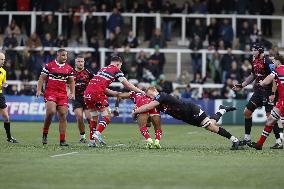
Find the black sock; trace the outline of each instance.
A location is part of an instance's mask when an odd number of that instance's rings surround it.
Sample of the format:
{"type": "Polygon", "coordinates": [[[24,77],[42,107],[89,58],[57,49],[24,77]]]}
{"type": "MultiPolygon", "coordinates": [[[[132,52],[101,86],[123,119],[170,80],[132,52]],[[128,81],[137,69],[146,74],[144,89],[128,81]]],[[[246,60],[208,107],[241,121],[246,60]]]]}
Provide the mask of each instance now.
{"type": "Polygon", "coordinates": [[[10,124],[10,122],[4,122],[4,126],[6,133],[8,139],[11,139],[10,124]]]}
{"type": "Polygon", "coordinates": [[[80,135],[85,135],[85,132],[80,132],[80,135]]]}
{"type": "Polygon", "coordinates": [[[273,131],[276,139],[279,139],[280,137],[280,128],[279,128],[277,123],[276,123],[273,128],[273,131]]]}
{"type": "Polygon", "coordinates": [[[228,139],[230,139],[232,135],[227,131],[223,128],[221,127],[219,127],[219,129],[218,134],[228,139]]]}
{"type": "Polygon", "coordinates": [[[250,135],[251,131],[252,123],[252,118],[247,118],[249,119],[245,119],[245,134],[246,134],[250,135]]]}
{"type": "Polygon", "coordinates": [[[223,115],[219,112],[216,112],[214,115],[210,116],[210,119],[212,119],[216,120],[217,123],[219,120],[222,116],[223,115]]]}

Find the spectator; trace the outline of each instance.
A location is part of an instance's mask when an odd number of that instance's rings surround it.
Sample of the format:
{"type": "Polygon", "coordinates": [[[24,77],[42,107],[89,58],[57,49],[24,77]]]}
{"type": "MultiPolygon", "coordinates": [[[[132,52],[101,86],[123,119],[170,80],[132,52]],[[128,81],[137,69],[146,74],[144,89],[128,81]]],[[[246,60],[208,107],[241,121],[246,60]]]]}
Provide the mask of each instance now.
{"type": "Polygon", "coordinates": [[[71,37],[71,36],[73,29],[73,28],[74,12],[72,8],[69,8],[68,11],[67,16],[64,16],[63,19],[63,28],[62,26],[63,31],[63,35],[69,40],[71,37]]]}
{"type": "Polygon", "coordinates": [[[22,69],[20,74],[19,79],[24,82],[28,82],[33,80],[33,78],[32,74],[30,74],[28,69],[22,69]]]}
{"type": "Polygon", "coordinates": [[[35,32],[33,33],[32,33],[30,37],[28,39],[26,43],[26,45],[30,48],[36,48],[42,46],[41,41],[37,34],[35,32]]]}
{"type": "Polygon", "coordinates": [[[143,68],[146,67],[147,63],[147,56],[146,54],[142,49],[136,56],[137,73],[137,79],[140,81],[142,79],[143,73],[143,68]]]}
{"type": "MultiPolygon", "coordinates": [[[[102,32],[102,34],[105,40],[106,37],[107,25],[107,18],[105,17],[101,17],[102,32]]],[[[102,3],[101,6],[101,12],[107,12],[107,7],[105,3],[102,3]]]]}
{"type": "Polygon", "coordinates": [[[242,79],[243,80],[248,77],[251,73],[252,67],[251,62],[250,64],[249,60],[245,60],[241,67],[242,79]]]}
{"type": "Polygon", "coordinates": [[[121,28],[122,29],[124,25],[124,19],[121,15],[117,8],[115,7],[114,6],[113,11],[112,15],[109,18],[107,22],[107,27],[110,32],[115,32],[115,29],[117,26],[121,28]]]}
{"type": "Polygon", "coordinates": [[[17,25],[15,20],[14,19],[10,22],[12,23],[6,28],[5,32],[4,37],[8,37],[10,35],[14,36],[16,39],[18,44],[19,42],[20,44],[20,39],[21,31],[18,25],[17,25]]]}
{"type": "Polygon", "coordinates": [[[45,38],[44,38],[42,43],[43,47],[54,47],[55,44],[54,41],[53,41],[51,36],[50,33],[46,33],[45,36],[45,38]]]}
{"type": "MultiPolygon", "coordinates": [[[[192,9],[190,4],[187,0],[186,2],[184,2],[183,6],[180,11],[182,14],[188,14],[192,13],[192,9]]],[[[191,22],[190,18],[186,18],[186,36],[188,37],[190,36],[191,28],[191,22]]]]}
{"type": "MultiPolygon", "coordinates": [[[[173,24],[172,18],[166,17],[164,18],[163,19],[163,32],[165,35],[166,42],[167,41],[171,41],[172,29],[172,22],[173,24]]],[[[168,1],[166,1],[164,6],[163,9],[164,14],[171,15],[173,11],[172,6],[172,4],[168,1]]]]}
{"type": "MultiPolygon", "coordinates": [[[[152,17],[145,17],[144,20],[144,39],[145,41],[149,41],[151,39],[152,33],[154,29],[154,27],[155,19],[152,17]]],[[[144,8],[144,13],[154,13],[153,1],[152,0],[148,0],[145,7],[144,8]]]]}
{"type": "Polygon", "coordinates": [[[167,44],[164,38],[161,34],[161,33],[160,29],[156,28],[155,32],[150,41],[149,48],[154,48],[155,46],[159,46],[159,48],[164,48],[168,45],[167,44]]]}
{"type": "Polygon", "coordinates": [[[90,67],[89,67],[91,72],[95,74],[99,71],[100,67],[96,61],[96,60],[93,59],[90,65],[90,67]]]}
{"type": "Polygon", "coordinates": [[[59,35],[55,42],[55,46],[60,48],[67,47],[68,46],[68,42],[67,41],[63,35],[59,35]]]}
{"type": "Polygon", "coordinates": [[[222,58],[220,63],[222,64],[220,65],[222,70],[222,82],[225,82],[227,74],[228,74],[231,69],[232,65],[232,64],[235,60],[235,58],[233,54],[232,53],[232,49],[230,48],[228,48],[227,54],[224,54],[222,58]]]}
{"type": "Polygon", "coordinates": [[[233,62],[232,62],[230,71],[227,74],[226,78],[231,78],[235,84],[236,83],[242,82],[242,70],[239,69],[238,66],[237,62],[235,61],[233,62]]]}
{"type": "Polygon", "coordinates": [[[109,37],[105,42],[105,47],[108,48],[113,49],[118,47],[117,41],[113,32],[111,32],[109,33],[109,37]]]}
{"type": "Polygon", "coordinates": [[[240,48],[241,50],[245,50],[245,46],[250,44],[250,35],[251,31],[250,30],[248,21],[244,21],[240,30],[239,35],[240,48]]]}
{"type": "Polygon", "coordinates": [[[115,36],[118,49],[119,47],[120,49],[123,45],[125,37],[124,36],[122,32],[120,27],[118,25],[115,29],[115,36]]]}
{"type": "Polygon", "coordinates": [[[28,70],[34,74],[35,78],[38,78],[42,70],[44,63],[44,52],[43,50],[41,51],[36,51],[35,53],[31,53],[27,66],[28,70]]]}
{"type": "Polygon", "coordinates": [[[252,30],[250,34],[250,42],[251,44],[255,43],[260,32],[260,30],[258,28],[257,24],[255,23],[254,22],[252,30]]]}
{"type": "Polygon", "coordinates": [[[216,50],[213,54],[212,58],[209,63],[210,73],[211,78],[213,79],[214,83],[221,83],[221,77],[220,77],[222,72],[221,71],[220,63],[221,61],[220,55],[216,50]]]}
{"type": "MultiPolygon", "coordinates": [[[[44,37],[44,27],[46,20],[46,15],[43,13],[42,13],[39,19],[36,20],[36,32],[39,36],[42,40],[44,37]]],[[[73,21],[72,22],[73,24],[73,21]]]]}
{"type": "Polygon", "coordinates": [[[205,39],[206,29],[202,24],[200,20],[201,19],[195,19],[195,23],[192,27],[191,34],[191,40],[193,40],[196,35],[200,37],[199,38],[202,40],[200,41],[204,41],[205,39]]]}
{"type": "Polygon", "coordinates": [[[123,59],[124,61],[122,67],[122,71],[126,73],[126,75],[130,73],[131,70],[130,70],[133,65],[134,65],[135,61],[135,57],[134,53],[131,53],[130,50],[129,46],[126,46],[123,53],[122,54],[123,59]]]}
{"type": "Polygon", "coordinates": [[[18,42],[15,36],[13,36],[15,35],[11,33],[9,34],[8,35],[8,36],[4,38],[3,45],[3,47],[8,48],[13,48],[17,46],[18,46],[18,42]]]}
{"type": "Polygon", "coordinates": [[[189,83],[194,83],[203,84],[205,82],[206,78],[202,78],[201,73],[197,72],[198,73],[194,73],[194,77],[192,81],[189,83]]]}
{"type": "MultiPolygon", "coordinates": [[[[142,8],[140,4],[139,4],[137,0],[135,0],[133,3],[133,5],[131,9],[131,12],[134,13],[140,13],[142,12],[142,8]]],[[[142,18],[140,17],[136,17],[136,35],[138,38],[139,34],[140,31],[142,18]]]]}
{"type": "Polygon", "coordinates": [[[59,0],[42,0],[42,11],[49,11],[53,12],[58,11],[59,7],[59,0]]]}
{"type": "Polygon", "coordinates": [[[163,69],[165,64],[165,57],[163,53],[160,53],[159,48],[159,46],[157,46],[156,45],[154,54],[151,55],[149,59],[149,69],[153,74],[157,79],[159,75],[163,73],[163,69]]]}
{"type": "Polygon", "coordinates": [[[151,82],[157,79],[155,77],[150,70],[144,67],[143,69],[143,73],[142,77],[144,82],[151,82]]]}
{"type": "Polygon", "coordinates": [[[43,35],[46,35],[44,34],[48,33],[50,34],[52,39],[55,39],[57,35],[57,25],[55,21],[54,20],[53,14],[52,16],[51,14],[47,16],[47,20],[44,24],[43,22],[43,35]]]}
{"type": "Polygon", "coordinates": [[[190,49],[194,52],[192,53],[191,54],[192,65],[193,71],[194,73],[199,72],[201,72],[202,62],[202,56],[201,54],[196,52],[197,51],[203,48],[202,42],[199,37],[199,36],[196,35],[194,38],[194,39],[190,44],[189,49],[190,49]]]}
{"type": "MultiPolygon", "coordinates": [[[[272,15],[274,12],[275,11],[273,3],[272,4],[271,0],[263,0],[263,3],[261,7],[261,14],[264,15],[272,15]]],[[[272,21],[269,19],[262,19],[261,22],[262,25],[262,29],[263,35],[272,37],[272,21]]]]}
{"type": "Polygon", "coordinates": [[[216,46],[217,49],[220,50],[225,50],[225,44],[223,40],[221,40],[223,39],[219,40],[218,44],[216,46]]]}
{"type": "Polygon", "coordinates": [[[98,63],[100,60],[99,46],[99,42],[97,37],[96,36],[92,36],[91,39],[89,46],[89,47],[94,48],[94,52],[92,52],[92,56],[94,60],[95,59],[98,63]]]}
{"type": "Polygon", "coordinates": [[[237,14],[247,14],[248,12],[249,5],[249,1],[247,0],[235,0],[235,7],[237,14]]]}
{"type": "Polygon", "coordinates": [[[222,40],[223,40],[225,44],[225,48],[232,47],[233,37],[234,36],[233,29],[229,22],[229,20],[225,18],[222,26],[220,27],[219,34],[222,40]]]}
{"type": "Polygon", "coordinates": [[[233,80],[231,78],[227,78],[226,83],[225,82],[224,86],[221,91],[221,97],[224,99],[232,99],[236,97],[236,92],[233,90],[232,89],[234,85],[233,80]]]}
{"type": "Polygon", "coordinates": [[[121,3],[121,1],[116,1],[115,4],[116,9],[117,8],[119,12],[124,12],[124,9],[121,3]]]}
{"type": "Polygon", "coordinates": [[[171,94],[173,91],[173,85],[171,81],[167,81],[165,75],[163,74],[162,73],[159,77],[159,79],[157,85],[157,89],[158,91],[162,91],[166,93],[171,94]]]}
{"type": "Polygon", "coordinates": [[[193,13],[200,14],[206,14],[207,12],[207,8],[206,1],[204,0],[205,1],[199,0],[194,0],[193,2],[192,9],[193,13]]]}
{"type": "Polygon", "coordinates": [[[183,98],[190,99],[192,94],[192,90],[190,84],[188,84],[185,89],[181,94],[181,98],[183,98]]]}
{"type": "Polygon", "coordinates": [[[207,32],[206,32],[208,37],[208,41],[209,45],[211,45],[216,46],[218,41],[219,36],[218,35],[219,30],[219,26],[217,22],[217,19],[216,18],[212,18],[210,24],[207,28],[207,32]]]}
{"type": "Polygon", "coordinates": [[[129,31],[128,34],[128,35],[125,39],[123,45],[125,46],[129,46],[131,48],[136,48],[138,45],[138,41],[136,37],[134,36],[133,31],[129,31]]]}
{"type": "Polygon", "coordinates": [[[91,39],[92,36],[97,35],[97,26],[98,22],[97,21],[97,17],[93,17],[92,12],[89,12],[87,15],[87,17],[85,23],[85,30],[88,44],[90,43],[91,39]]]}
{"type": "Polygon", "coordinates": [[[222,13],[224,9],[223,5],[223,1],[221,0],[212,0],[208,1],[208,12],[211,14],[220,14],[222,13]]]}
{"type": "Polygon", "coordinates": [[[132,65],[129,70],[128,73],[127,77],[129,78],[127,79],[133,79],[137,80],[137,67],[134,65],[132,65]]]}
{"type": "Polygon", "coordinates": [[[175,90],[171,93],[170,94],[175,97],[179,99],[181,98],[181,94],[178,88],[175,88],[177,89],[173,89],[175,90]]]}
{"type": "Polygon", "coordinates": [[[261,10],[261,4],[259,0],[250,0],[250,5],[249,3],[250,10],[250,14],[257,15],[259,15],[261,10]]]}
{"type": "Polygon", "coordinates": [[[261,32],[259,32],[257,37],[256,42],[263,45],[266,51],[267,50],[268,50],[272,48],[272,43],[264,38],[261,32]]]}

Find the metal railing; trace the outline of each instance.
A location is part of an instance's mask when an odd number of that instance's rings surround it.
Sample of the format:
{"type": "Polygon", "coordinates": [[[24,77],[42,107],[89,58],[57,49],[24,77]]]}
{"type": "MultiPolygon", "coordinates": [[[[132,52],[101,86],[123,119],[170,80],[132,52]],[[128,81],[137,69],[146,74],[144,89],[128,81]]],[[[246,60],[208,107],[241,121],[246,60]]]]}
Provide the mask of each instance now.
{"type": "MultiPolygon", "coordinates": [[[[284,48],[284,16],[278,15],[250,15],[228,14],[179,14],[177,13],[173,14],[147,13],[122,13],[121,15],[124,17],[132,17],[132,30],[136,35],[137,21],[136,23],[138,17],[151,17],[155,18],[155,24],[156,28],[161,28],[161,22],[163,17],[180,18],[181,20],[181,34],[180,39],[178,42],[179,45],[187,45],[188,41],[186,38],[186,18],[202,18],[206,20],[206,24],[209,25],[211,18],[226,18],[231,19],[232,26],[235,36],[237,31],[237,19],[251,19],[256,20],[257,25],[260,30],[261,28],[261,20],[267,19],[272,20],[281,20],[281,37],[279,45],[284,48]]],[[[44,14],[52,14],[52,12],[46,12],[24,11],[0,11],[0,15],[8,15],[9,24],[12,21],[13,15],[23,15],[31,17],[31,26],[30,30],[32,34],[32,32],[36,31],[36,24],[37,20],[36,16],[44,14]]],[[[69,15],[69,13],[55,12],[54,15],[58,17],[58,34],[62,34],[62,20],[63,16],[69,15]]],[[[82,30],[83,38],[84,42],[86,39],[85,29],[84,25],[87,17],[87,13],[75,13],[75,16],[81,16],[83,24],[82,30]]],[[[100,17],[104,17],[108,18],[112,13],[110,12],[92,12],[93,16],[100,17]]]]}

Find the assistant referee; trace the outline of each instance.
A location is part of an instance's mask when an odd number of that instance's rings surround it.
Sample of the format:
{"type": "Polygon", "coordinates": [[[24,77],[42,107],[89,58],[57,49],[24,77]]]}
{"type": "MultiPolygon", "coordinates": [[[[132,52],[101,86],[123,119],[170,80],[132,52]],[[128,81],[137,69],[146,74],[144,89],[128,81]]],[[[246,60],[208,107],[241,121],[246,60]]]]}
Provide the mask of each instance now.
{"type": "Polygon", "coordinates": [[[6,131],[7,139],[8,142],[13,143],[18,143],[16,139],[11,136],[10,127],[10,122],[7,107],[5,97],[4,98],[2,87],[6,88],[8,85],[6,82],[6,72],[3,67],[5,60],[5,54],[1,52],[0,53],[0,113],[3,118],[5,131],[6,131]]]}

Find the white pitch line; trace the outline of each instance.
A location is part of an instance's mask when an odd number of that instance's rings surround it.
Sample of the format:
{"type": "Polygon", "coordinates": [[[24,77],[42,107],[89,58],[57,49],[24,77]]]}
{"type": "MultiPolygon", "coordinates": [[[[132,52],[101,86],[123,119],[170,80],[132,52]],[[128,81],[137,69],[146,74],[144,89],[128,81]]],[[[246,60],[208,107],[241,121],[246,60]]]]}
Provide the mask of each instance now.
{"type": "Polygon", "coordinates": [[[113,147],[126,146],[125,144],[118,144],[111,146],[106,146],[109,148],[113,147]]]}
{"type": "Polygon", "coordinates": [[[78,152],[72,152],[70,153],[60,154],[49,156],[52,157],[58,157],[70,155],[80,153],[78,152]]]}
{"type": "Polygon", "coordinates": [[[187,132],[188,135],[190,135],[198,133],[197,131],[192,131],[194,132],[187,132]]]}

